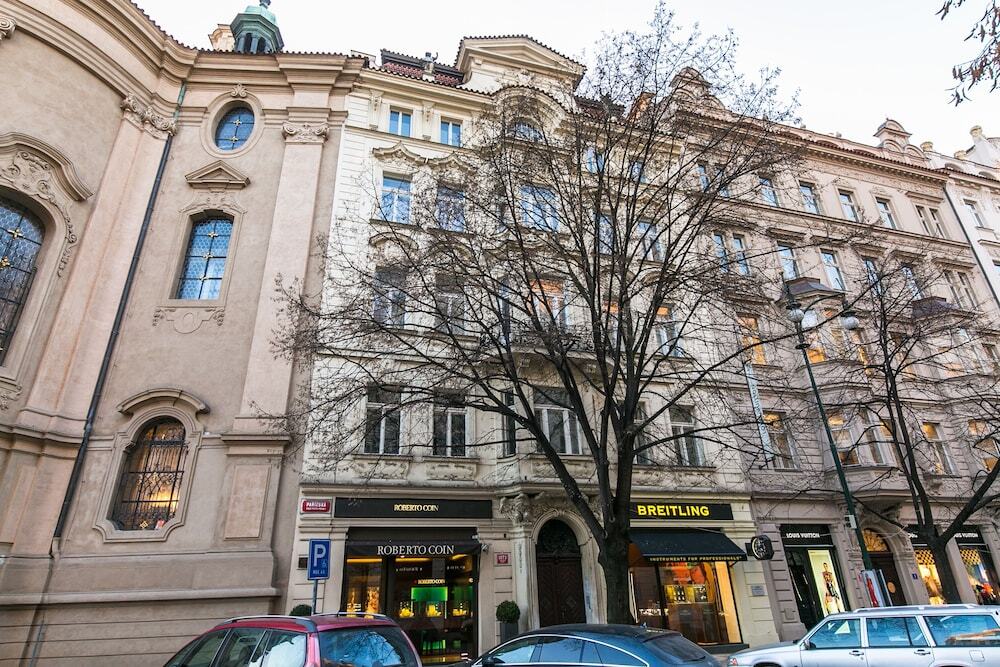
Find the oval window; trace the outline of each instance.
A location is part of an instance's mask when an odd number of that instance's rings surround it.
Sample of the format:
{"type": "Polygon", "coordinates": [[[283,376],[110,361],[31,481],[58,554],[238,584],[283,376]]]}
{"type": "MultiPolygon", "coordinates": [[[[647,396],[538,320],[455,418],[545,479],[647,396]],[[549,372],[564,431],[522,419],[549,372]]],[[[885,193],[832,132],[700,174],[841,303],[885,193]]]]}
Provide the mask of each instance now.
{"type": "Polygon", "coordinates": [[[235,150],[243,146],[252,133],[255,121],[253,112],[250,108],[243,106],[238,106],[227,111],[220,120],[215,132],[215,143],[219,149],[227,151],[235,150]]]}

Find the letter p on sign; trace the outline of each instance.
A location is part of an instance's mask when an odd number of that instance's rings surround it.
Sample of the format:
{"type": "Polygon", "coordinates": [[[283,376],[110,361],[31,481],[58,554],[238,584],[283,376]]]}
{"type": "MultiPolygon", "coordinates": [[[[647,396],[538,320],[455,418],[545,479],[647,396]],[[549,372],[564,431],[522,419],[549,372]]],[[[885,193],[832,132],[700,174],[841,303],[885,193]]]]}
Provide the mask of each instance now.
{"type": "Polygon", "coordinates": [[[314,580],[325,579],[329,578],[330,568],[330,562],[331,540],[327,539],[313,539],[309,541],[308,556],[308,580],[314,580]]]}

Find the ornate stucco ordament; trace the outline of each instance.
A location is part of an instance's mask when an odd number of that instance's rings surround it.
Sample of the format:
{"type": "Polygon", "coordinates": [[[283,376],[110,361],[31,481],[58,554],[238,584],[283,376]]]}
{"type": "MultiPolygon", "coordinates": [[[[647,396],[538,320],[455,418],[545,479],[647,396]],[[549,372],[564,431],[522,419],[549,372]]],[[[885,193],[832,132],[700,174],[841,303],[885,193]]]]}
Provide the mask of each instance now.
{"type": "Polygon", "coordinates": [[[0,42],[5,38],[10,38],[15,30],[16,26],[16,22],[13,18],[5,16],[0,16],[0,42]]]}
{"type": "Polygon", "coordinates": [[[52,166],[42,158],[25,150],[19,150],[14,153],[8,164],[0,167],[0,180],[5,181],[13,188],[31,197],[49,202],[59,211],[65,221],[65,245],[59,260],[57,275],[62,275],[69,260],[71,245],[76,243],[77,239],[65,201],[55,191],[51,182],[54,177],[52,166]]]}
{"type": "Polygon", "coordinates": [[[157,138],[164,138],[168,135],[176,134],[177,125],[175,120],[166,118],[154,112],[151,106],[143,104],[136,95],[130,94],[125,97],[120,106],[124,111],[125,118],[141,129],[148,131],[157,138]]]}
{"type": "Polygon", "coordinates": [[[208,308],[196,307],[162,307],[155,309],[153,317],[153,327],[157,326],[160,322],[165,320],[172,323],[176,332],[183,334],[193,333],[204,323],[211,320],[218,326],[222,326],[225,315],[225,309],[221,307],[208,308]]]}
{"type": "Polygon", "coordinates": [[[231,96],[235,98],[246,98],[248,93],[242,83],[236,83],[233,89],[230,93],[231,96]]]}
{"type": "Polygon", "coordinates": [[[324,143],[329,132],[329,126],[326,124],[313,125],[309,123],[299,123],[285,122],[282,127],[282,131],[287,143],[324,143]]]}

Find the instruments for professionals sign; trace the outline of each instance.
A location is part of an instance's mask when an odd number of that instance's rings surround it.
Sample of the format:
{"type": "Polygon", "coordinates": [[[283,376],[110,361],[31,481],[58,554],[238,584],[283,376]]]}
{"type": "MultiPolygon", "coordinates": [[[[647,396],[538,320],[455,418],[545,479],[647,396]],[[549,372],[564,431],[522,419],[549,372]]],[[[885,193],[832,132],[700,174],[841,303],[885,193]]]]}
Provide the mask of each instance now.
{"type": "Polygon", "coordinates": [[[654,502],[636,502],[631,504],[630,516],[634,519],[655,519],[668,521],[695,520],[734,520],[731,504],[717,503],[668,502],[656,501],[654,502]]]}

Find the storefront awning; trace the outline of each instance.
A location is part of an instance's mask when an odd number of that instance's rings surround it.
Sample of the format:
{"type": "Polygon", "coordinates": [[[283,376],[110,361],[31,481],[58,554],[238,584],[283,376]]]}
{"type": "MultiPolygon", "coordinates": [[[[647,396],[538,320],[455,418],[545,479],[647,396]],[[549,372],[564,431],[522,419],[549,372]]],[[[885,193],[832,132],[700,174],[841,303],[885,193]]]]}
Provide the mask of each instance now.
{"type": "Polygon", "coordinates": [[[717,531],[692,529],[631,529],[630,534],[632,540],[648,561],[657,562],[707,561],[735,562],[747,559],[746,553],[723,533],[717,531]]]}
{"type": "Polygon", "coordinates": [[[400,529],[350,528],[345,549],[348,556],[440,557],[474,553],[481,548],[480,542],[475,539],[475,531],[471,529],[443,529],[439,530],[421,529],[400,529]]]}

